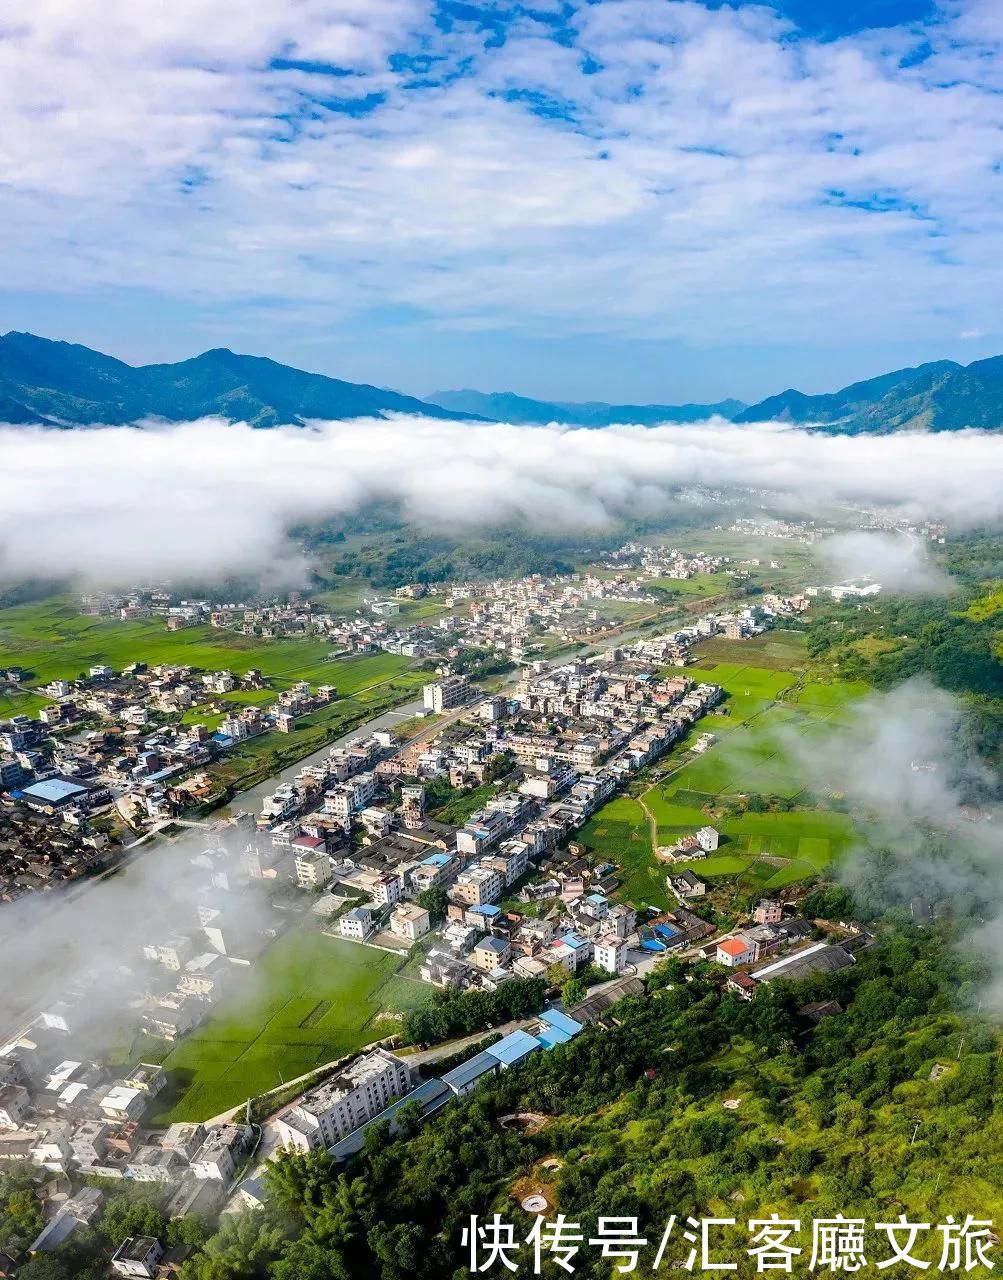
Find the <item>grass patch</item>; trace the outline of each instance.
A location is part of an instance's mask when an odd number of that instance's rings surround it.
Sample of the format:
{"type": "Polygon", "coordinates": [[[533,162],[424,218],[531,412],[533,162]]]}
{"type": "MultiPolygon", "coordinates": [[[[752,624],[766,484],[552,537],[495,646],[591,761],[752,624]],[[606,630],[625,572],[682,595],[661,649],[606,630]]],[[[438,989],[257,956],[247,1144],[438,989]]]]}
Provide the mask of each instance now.
{"type": "Polygon", "coordinates": [[[239,981],[239,985],[214,1013],[163,1058],[170,1085],[154,1123],[206,1119],[312,1069],[354,1051],[393,1028],[379,1022],[384,1015],[401,1012],[430,998],[431,988],[397,976],[405,958],[349,942],[296,930],[281,937],[239,981]]]}

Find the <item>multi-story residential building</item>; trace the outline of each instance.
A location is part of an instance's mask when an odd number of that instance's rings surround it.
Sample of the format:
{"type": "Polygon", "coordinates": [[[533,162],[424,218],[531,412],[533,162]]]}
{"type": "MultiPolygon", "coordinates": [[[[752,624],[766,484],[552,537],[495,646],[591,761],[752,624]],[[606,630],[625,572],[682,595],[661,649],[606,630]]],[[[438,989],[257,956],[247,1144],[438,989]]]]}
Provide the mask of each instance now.
{"type": "Polygon", "coordinates": [[[594,958],[596,966],[612,974],[617,975],[623,973],[626,966],[626,960],[627,946],[625,941],[614,934],[605,934],[594,943],[594,958]]]}
{"type": "Polygon", "coordinates": [[[341,917],[339,924],[341,936],[355,940],[364,941],[373,930],[373,913],[371,909],[363,905],[352,909],[341,917]]]}
{"type": "Polygon", "coordinates": [[[211,1129],[191,1161],[191,1171],[197,1179],[226,1183],[231,1182],[246,1150],[251,1130],[246,1125],[226,1124],[211,1129]]]}
{"type": "Polygon", "coordinates": [[[449,892],[455,902],[473,906],[496,902],[501,897],[505,887],[505,877],[496,869],[484,863],[480,863],[461,873],[449,892]]]}
{"type": "Polygon", "coordinates": [[[388,872],[378,877],[373,886],[372,896],[375,902],[385,906],[394,906],[401,901],[403,894],[403,887],[399,876],[388,872]]]}
{"type": "Polygon", "coordinates": [[[468,679],[461,675],[454,675],[424,686],[423,691],[423,700],[425,708],[438,714],[463,704],[469,696],[470,688],[468,679]]]}
{"type": "Polygon", "coordinates": [[[156,1277],[158,1267],[164,1255],[164,1249],[155,1237],[129,1237],[116,1248],[111,1260],[112,1270],[117,1274],[129,1277],[156,1277]]]}
{"type": "Polygon", "coordinates": [[[301,888],[313,889],[326,887],[331,881],[333,877],[330,857],[322,847],[298,851],[295,860],[295,867],[297,883],[301,888]]]}
{"type": "Polygon", "coordinates": [[[31,1106],[29,1093],[24,1087],[16,1084],[10,1084],[0,1087],[0,1129],[18,1130],[30,1112],[31,1106]]]}
{"type": "Polygon", "coordinates": [[[415,903],[401,903],[395,907],[390,916],[390,928],[393,933],[404,938],[413,943],[430,931],[431,926],[429,912],[415,903]]]}
{"type": "Polygon", "coordinates": [[[484,972],[489,972],[504,967],[511,958],[511,946],[508,940],[499,936],[489,935],[476,944],[471,955],[471,959],[475,967],[484,972]]]}
{"type": "Polygon", "coordinates": [[[394,1100],[411,1091],[411,1074],[404,1062],[384,1050],[377,1050],[356,1060],[331,1079],[311,1090],[276,1121],[283,1145],[304,1151],[325,1149],[376,1116],[394,1100]]]}

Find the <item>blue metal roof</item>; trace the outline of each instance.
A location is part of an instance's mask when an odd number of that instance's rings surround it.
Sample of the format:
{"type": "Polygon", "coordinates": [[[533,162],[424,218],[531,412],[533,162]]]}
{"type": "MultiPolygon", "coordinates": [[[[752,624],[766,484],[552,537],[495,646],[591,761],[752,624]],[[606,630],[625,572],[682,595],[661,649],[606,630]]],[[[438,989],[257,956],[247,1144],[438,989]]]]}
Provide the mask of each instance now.
{"type": "Polygon", "coordinates": [[[469,908],[469,914],[478,914],[489,917],[493,917],[501,914],[501,909],[497,905],[489,904],[481,904],[481,905],[469,908]]]}
{"type": "Polygon", "coordinates": [[[523,1060],[531,1053],[541,1048],[541,1042],[524,1030],[516,1030],[485,1051],[489,1055],[494,1058],[504,1066],[512,1066],[523,1060]]]}
{"type": "Polygon", "coordinates": [[[57,803],[76,795],[86,794],[87,788],[63,779],[53,778],[33,784],[23,789],[22,794],[26,797],[51,803],[57,803]]]}
{"type": "Polygon", "coordinates": [[[546,1009],[540,1015],[540,1020],[557,1030],[566,1034],[569,1038],[574,1036],[583,1030],[582,1025],[563,1011],[555,1009],[546,1009]]]}
{"type": "Polygon", "coordinates": [[[440,867],[446,865],[450,860],[449,854],[441,853],[434,853],[421,860],[421,865],[432,865],[440,867]]]}
{"type": "Polygon", "coordinates": [[[448,1072],[442,1077],[442,1081],[452,1089],[458,1092],[490,1072],[497,1070],[500,1061],[487,1051],[483,1051],[459,1066],[448,1072]]]}
{"type": "Polygon", "coordinates": [[[548,1050],[570,1041],[571,1035],[552,1027],[549,1027],[538,1032],[536,1038],[544,1048],[548,1050]]]}

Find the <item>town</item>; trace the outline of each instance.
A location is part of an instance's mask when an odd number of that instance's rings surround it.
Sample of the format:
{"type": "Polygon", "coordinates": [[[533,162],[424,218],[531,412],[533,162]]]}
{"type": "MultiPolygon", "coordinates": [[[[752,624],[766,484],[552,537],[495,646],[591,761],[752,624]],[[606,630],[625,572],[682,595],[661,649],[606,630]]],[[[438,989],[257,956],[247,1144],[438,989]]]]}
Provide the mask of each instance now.
{"type": "MultiPolygon", "coordinates": [[[[47,690],[56,701],[36,719],[17,717],[4,724],[6,844],[8,898],[88,875],[115,856],[102,815],[142,800],[147,818],[192,840],[190,912],[150,929],[126,961],[132,985],[122,1013],[146,1044],[179,1045],[244,982],[276,939],[289,930],[311,928],[354,946],[411,958],[421,982],[448,993],[512,993],[511,1008],[522,1010],[523,990],[550,994],[549,1002],[521,1011],[514,1029],[436,1075],[436,1057],[415,1068],[393,1032],[359,1056],[336,1063],[291,1100],[247,1102],[213,1119],[153,1124],[169,1076],[158,1061],[135,1061],[125,1069],[105,1063],[89,1029],[89,1002],[103,975],[80,973],[76,982],[9,1029],[0,1046],[0,1165],[38,1168],[66,1179],[67,1191],[29,1251],[54,1249],[97,1213],[103,1192],[84,1178],[155,1183],[166,1191],[171,1216],[259,1205],[263,1161],[280,1151],[327,1149],[335,1160],[351,1160],[371,1123],[393,1119],[405,1101],[426,1118],[488,1077],[595,1026],[667,956],[725,966],[729,990],[750,1000],[761,983],[849,966],[868,937],[851,923],[824,937],[780,900],[762,899],[747,922],[722,932],[699,907],[707,888],[693,866],[718,848],[719,832],[707,824],[656,852],[676,907],[641,911],[620,897],[617,862],[591,856],[576,834],[602,806],[674,748],[697,756],[715,743],[714,718],[724,713],[722,688],[687,671],[693,646],[716,634],[740,642],[806,610],[808,597],[763,594],[750,606],[701,613],[667,631],[625,640],[595,654],[527,660],[522,656],[535,621],[581,605],[583,586],[530,579],[481,590],[483,605],[464,614],[465,637],[505,644],[522,658],[515,677],[488,693],[446,662],[425,685],[408,737],[380,727],[330,748],[265,795],[258,814],[241,811],[210,821],[180,818],[179,779],[195,775],[225,738],[274,729],[314,699],[336,697],[334,686],[283,691],[274,710],[245,707],[209,736],[202,727],[152,727],[143,718],[151,702],[160,712],[181,687],[184,710],[239,686],[229,672],[99,670],[47,690]],[[132,709],[128,755],[100,750],[109,735],[90,729],[82,739],[59,731],[79,716],[107,715],[121,732],[132,709]],[[188,738],[179,760],[166,743],[188,738]]],[[[161,1275],[170,1262],[158,1240],[128,1239],[116,1254],[122,1274],[161,1275]]],[[[618,560],[637,559],[657,574],[720,571],[721,564],[646,553],[628,545],[618,560]]],[[[642,584],[620,572],[583,590],[637,592],[642,584]]],[[[239,687],[260,689],[260,672],[250,671],[239,687]]],[[[385,623],[348,623],[360,636],[385,623]]]]}

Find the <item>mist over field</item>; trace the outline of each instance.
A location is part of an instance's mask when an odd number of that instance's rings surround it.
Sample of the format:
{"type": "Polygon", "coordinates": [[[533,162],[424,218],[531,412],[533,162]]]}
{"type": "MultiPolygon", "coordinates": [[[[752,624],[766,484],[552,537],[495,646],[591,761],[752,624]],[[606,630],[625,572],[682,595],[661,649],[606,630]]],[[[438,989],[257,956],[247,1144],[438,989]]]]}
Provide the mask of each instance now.
{"type": "Polygon", "coordinates": [[[878,915],[889,909],[951,917],[959,927],[961,945],[983,957],[988,967],[987,1000],[997,1012],[1003,1012],[1003,807],[998,775],[977,755],[968,737],[968,711],[960,700],[923,678],[913,678],[886,692],[871,692],[826,723],[824,732],[806,736],[786,727],[774,735],[777,748],[798,768],[811,792],[840,798],[858,818],[858,841],[832,869],[832,874],[851,891],[864,913],[878,915]]]}
{"type": "MultiPolygon", "coordinates": [[[[142,1016],[136,1002],[154,987],[169,985],[167,971],[143,957],[143,947],[183,935],[195,939],[194,956],[215,949],[199,926],[199,904],[216,906],[221,913],[214,922],[233,943],[261,936],[271,918],[265,887],[231,880],[228,890],[212,884],[229,860],[206,836],[191,832],[173,841],[156,841],[114,875],[48,894],[29,894],[0,908],[0,941],[5,979],[0,985],[0,1038],[65,1001],[71,1008],[67,1016],[73,1044],[84,1043],[97,1052],[134,1035],[142,1016]]],[[[236,837],[228,837],[227,849],[236,850],[236,837]]]]}
{"type": "MultiPolygon", "coordinates": [[[[56,576],[110,584],[177,577],[198,580],[242,572],[286,584],[303,580],[304,557],[288,536],[289,527],[358,512],[371,503],[390,503],[417,526],[466,532],[504,523],[548,533],[615,527],[621,519],[665,513],[695,487],[719,492],[764,490],[777,494],[789,511],[812,515],[833,502],[881,505],[911,517],[941,517],[959,528],[997,524],[1003,514],[1003,494],[996,479],[1003,469],[1003,435],[985,432],[859,437],[835,436],[774,424],[739,427],[718,419],[699,424],[591,429],[444,422],[404,416],[261,430],[211,419],[176,425],[146,424],[146,430],[100,427],[67,431],[0,427],[4,464],[0,485],[0,580],[56,576]]],[[[860,561],[860,547],[843,546],[836,551],[848,568],[860,561]]]]}

